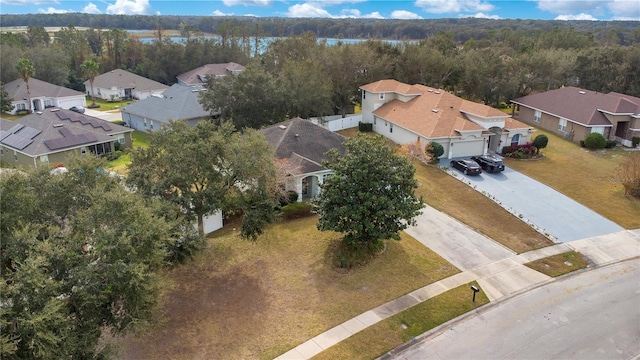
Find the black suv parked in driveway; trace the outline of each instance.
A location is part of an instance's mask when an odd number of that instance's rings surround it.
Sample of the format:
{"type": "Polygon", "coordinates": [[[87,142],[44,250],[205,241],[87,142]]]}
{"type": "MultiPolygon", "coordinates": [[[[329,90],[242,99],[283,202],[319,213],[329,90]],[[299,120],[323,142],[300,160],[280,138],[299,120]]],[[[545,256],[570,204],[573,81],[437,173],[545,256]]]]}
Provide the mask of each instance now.
{"type": "Polygon", "coordinates": [[[490,172],[497,172],[504,171],[505,167],[502,160],[498,157],[493,155],[484,155],[480,156],[475,156],[470,158],[477,162],[485,171],[490,172]]]}

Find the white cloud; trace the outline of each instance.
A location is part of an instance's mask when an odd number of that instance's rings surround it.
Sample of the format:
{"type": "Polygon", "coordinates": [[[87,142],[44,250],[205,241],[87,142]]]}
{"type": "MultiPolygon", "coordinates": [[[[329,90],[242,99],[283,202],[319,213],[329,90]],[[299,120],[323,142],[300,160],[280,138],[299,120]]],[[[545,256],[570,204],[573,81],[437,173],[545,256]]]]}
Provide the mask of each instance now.
{"type": "Polygon", "coordinates": [[[391,18],[394,19],[421,19],[421,18],[418,14],[411,12],[403,10],[396,10],[391,13],[391,18]]]}
{"type": "Polygon", "coordinates": [[[101,12],[96,5],[90,2],[89,4],[84,7],[82,11],[83,13],[94,14],[100,14],[101,12]]]}
{"type": "Polygon", "coordinates": [[[224,5],[228,6],[228,7],[240,5],[247,6],[269,6],[274,2],[271,0],[223,0],[224,5]]]}
{"type": "Polygon", "coordinates": [[[581,14],[567,15],[559,15],[554,19],[557,20],[599,20],[590,14],[580,13],[581,14]]]}
{"type": "Polygon", "coordinates": [[[618,20],[640,20],[640,4],[635,0],[614,0],[609,2],[608,2],[607,6],[613,16],[613,19],[618,20]]]}
{"type": "Polygon", "coordinates": [[[307,3],[302,4],[297,4],[290,7],[289,8],[286,16],[291,17],[310,17],[329,18],[334,17],[331,14],[319,6],[315,4],[307,3]]]}
{"type": "Polygon", "coordinates": [[[344,9],[342,10],[341,11],[341,17],[346,18],[357,18],[361,17],[361,13],[360,10],[356,9],[344,9]]]}
{"type": "Polygon", "coordinates": [[[47,9],[38,9],[38,13],[43,14],[62,14],[71,12],[69,10],[57,9],[56,9],[52,7],[48,7],[47,9]]]}
{"type": "Polygon", "coordinates": [[[480,12],[474,15],[466,16],[469,17],[475,18],[494,19],[501,19],[501,17],[497,15],[491,15],[480,12]]]}
{"type": "Polygon", "coordinates": [[[426,12],[439,14],[446,13],[475,12],[488,12],[493,10],[494,6],[490,3],[479,0],[416,0],[414,5],[421,8],[426,12]]]}
{"type": "Polygon", "coordinates": [[[107,6],[106,13],[109,14],[117,14],[121,15],[123,14],[130,15],[134,14],[141,15],[148,14],[150,9],[149,0],[116,0],[116,4],[110,4],[107,6]]]}
{"type": "Polygon", "coordinates": [[[213,16],[233,16],[233,13],[230,13],[228,14],[216,9],[212,13],[213,16]]]}
{"type": "Polygon", "coordinates": [[[380,13],[376,11],[377,12],[371,12],[373,13],[363,15],[362,18],[382,19],[384,19],[384,18],[380,13]]]}

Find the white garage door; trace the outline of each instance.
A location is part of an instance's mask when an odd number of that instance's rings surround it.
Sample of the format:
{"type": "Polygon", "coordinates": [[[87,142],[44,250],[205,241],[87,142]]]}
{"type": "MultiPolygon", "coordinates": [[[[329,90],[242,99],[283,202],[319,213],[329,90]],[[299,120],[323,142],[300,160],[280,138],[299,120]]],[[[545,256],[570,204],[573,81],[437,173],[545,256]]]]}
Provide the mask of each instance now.
{"type": "Polygon", "coordinates": [[[454,143],[452,149],[452,158],[462,157],[466,157],[478,155],[483,155],[485,140],[481,139],[479,140],[467,141],[454,143]]]}

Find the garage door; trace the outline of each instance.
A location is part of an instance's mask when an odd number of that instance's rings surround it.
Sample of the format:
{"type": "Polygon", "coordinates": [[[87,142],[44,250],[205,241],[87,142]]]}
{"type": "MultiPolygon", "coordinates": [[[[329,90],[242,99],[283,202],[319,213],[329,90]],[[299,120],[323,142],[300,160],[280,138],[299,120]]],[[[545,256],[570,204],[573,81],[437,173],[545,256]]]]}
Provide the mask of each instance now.
{"type": "Polygon", "coordinates": [[[485,142],[484,138],[479,140],[467,141],[454,143],[452,149],[452,158],[463,157],[467,157],[477,155],[482,155],[484,151],[484,146],[485,142]]]}

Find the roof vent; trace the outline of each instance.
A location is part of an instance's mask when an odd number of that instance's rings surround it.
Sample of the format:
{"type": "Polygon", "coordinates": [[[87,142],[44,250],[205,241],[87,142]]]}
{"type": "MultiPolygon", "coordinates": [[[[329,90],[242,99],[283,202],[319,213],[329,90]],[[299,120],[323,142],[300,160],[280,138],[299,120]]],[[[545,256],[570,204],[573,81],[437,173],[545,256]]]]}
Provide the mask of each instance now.
{"type": "Polygon", "coordinates": [[[432,89],[428,89],[428,92],[433,92],[433,90],[432,89]]]}
{"type": "Polygon", "coordinates": [[[53,112],[56,112],[60,110],[59,108],[54,108],[49,111],[53,112]]]}
{"type": "Polygon", "coordinates": [[[285,130],[287,127],[284,125],[280,125],[278,126],[281,130],[285,130]]]}
{"type": "Polygon", "coordinates": [[[36,112],[38,115],[42,115],[44,113],[42,111],[38,111],[36,112]]]}
{"type": "Polygon", "coordinates": [[[438,109],[432,109],[432,112],[437,113],[438,113],[438,109]]]}
{"type": "Polygon", "coordinates": [[[584,91],[579,91],[579,94],[586,94],[586,92],[584,91]]]}
{"type": "Polygon", "coordinates": [[[434,91],[435,94],[439,94],[442,92],[438,91],[434,91]]]}
{"type": "Polygon", "coordinates": [[[58,128],[58,127],[62,127],[64,125],[61,123],[57,123],[59,124],[54,124],[53,127],[58,128]]]}

